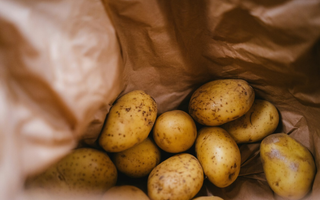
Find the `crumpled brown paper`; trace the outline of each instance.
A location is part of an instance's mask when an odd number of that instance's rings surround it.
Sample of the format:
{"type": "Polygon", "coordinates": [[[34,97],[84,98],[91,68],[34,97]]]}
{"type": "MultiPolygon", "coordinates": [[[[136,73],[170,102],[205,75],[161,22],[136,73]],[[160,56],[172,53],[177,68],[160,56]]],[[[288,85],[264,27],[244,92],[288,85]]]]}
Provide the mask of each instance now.
{"type": "MultiPolygon", "coordinates": [[[[169,110],[178,108],[186,110],[187,104],[191,94],[197,87],[211,80],[222,78],[238,78],[246,80],[254,87],[257,98],[265,99],[275,104],[280,113],[281,123],[276,131],[289,134],[311,150],[319,167],[320,139],[320,87],[320,1],[293,1],[263,0],[259,1],[247,0],[241,1],[237,0],[229,1],[216,0],[186,1],[158,1],[154,0],[146,1],[109,1],[103,1],[110,6],[111,14],[121,45],[126,74],[130,74],[125,92],[138,88],[142,88],[156,99],[160,113],[169,110]]],[[[259,155],[259,143],[241,145],[240,149],[242,153],[242,166],[240,175],[236,182],[227,188],[221,189],[215,187],[207,181],[200,193],[217,195],[227,199],[281,199],[273,194],[265,179],[259,155]]],[[[319,175],[317,174],[311,194],[305,199],[320,198],[319,175]]]]}
{"type": "MultiPolygon", "coordinates": [[[[1,91],[0,100],[1,112],[0,133],[1,138],[0,171],[2,179],[0,187],[4,198],[16,196],[16,191],[22,190],[23,178],[42,169],[65,154],[81,140],[91,143],[98,137],[104,118],[111,104],[117,96],[135,89],[142,89],[155,98],[159,108],[159,114],[172,109],[186,110],[189,99],[193,91],[201,85],[209,81],[222,78],[239,78],[247,81],[254,87],[257,97],[270,101],[278,108],[282,120],[276,132],[288,133],[307,147],[313,153],[318,169],[320,162],[320,124],[320,0],[303,1],[299,0],[241,0],[159,1],[155,0],[79,1],[1,0],[0,5],[0,35],[1,91]]],[[[242,161],[240,176],[231,186],[220,190],[207,180],[198,195],[216,195],[226,199],[281,199],[271,191],[265,179],[259,156],[259,143],[241,145],[242,161]]],[[[304,199],[316,199],[320,197],[320,177],[317,173],[311,193],[304,199]]]]}
{"type": "Polygon", "coordinates": [[[106,115],[112,103],[123,89],[124,85],[123,76],[123,66],[118,43],[113,25],[101,1],[78,1],[2,0],[0,4],[0,126],[0,199],[5,200],[21,199],[24,195],[19,192],[23,190],[24,178],[44,169],[67,153],[81,140],[91,143],[98,137],[106,115]]]}

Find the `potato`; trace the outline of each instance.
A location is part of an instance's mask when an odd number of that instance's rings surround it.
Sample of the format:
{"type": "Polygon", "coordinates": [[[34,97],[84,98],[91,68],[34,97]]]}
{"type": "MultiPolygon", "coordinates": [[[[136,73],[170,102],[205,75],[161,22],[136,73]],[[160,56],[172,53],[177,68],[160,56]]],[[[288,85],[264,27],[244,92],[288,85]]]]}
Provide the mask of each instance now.
{"type": "Polygon", "coordinates": [[[131,177],[137,178],[142,177],[148,175],[155,166],[159,164],[160,160],[161,154],[159,149],[150,138],[146,138],[144,141],[122,152],[115,153],[114,156],[114,163],[119,171],[131,177]]]}
{"type": "Polygon", "coordinates": [[[195,198],[192,200],[223,200],[223,199],[217,196],[203,196],[195,198]]]}
{"type": "Polygon", "coordinates": [[[155,200],[163,200],[167,199],[182,200],[188,200],[194,197],[198,193],[201,188],[203,184],[204,177],[202,168],[200,164],[196,158],[192,155],[187,153],[181,153],[168,158],[153,169],[149,175],[147,184],[148,190],[148,195],[150,199],[155,200]]]}
{"type": "Polygon", "coordinates": [[[255,94],[253,89],[246,81],[239,79],[223,79],[209,82],[203,85],[194,92],[191,97],[189,104],[189,114],[199,123],[208,126],[218,126],[228,122],[236,119],[244,115],[251,107],[253,103],[255,98],[255,94]]]}
{"type": "Polygon", "coordinates": [[[108,189],[115,185],[117,180],[117,169],[107,154],[98,150],[90,148],[82,148],[74,150],[55,164],[50,167],[50,168],[41,174],[31,179],[27,183],[27,188],[43,189],[43,191],[53,192],[61,195],[70,193],[88,195],[101,195],[108,189]]]}
{"type": "Polygon", "coordinates": [[[200,129],[195,144],[196,155],[203,168],[205,174],[212,183],[218,187],[223,188],[228,186],[234,182],[238,176],[240,171],[241,159],[240,151],[236,143],[232,137],[223,129],[219,127],[205,127],[200,129]]]}
{"type": "Polygon", "coordinates": [[[309,150],[294,139],[287,135],[283,133],[276,133],[268,136],[262,140],[260,148],[260,154],[263,167],[267,181],[272,190],[278,195],[288,199],[300,199],[306,195],[311,189],[315,174],[316,169],[313,157],[309,150]]]}
{"type": "Polygon", "coordinates": [[[277,110],[275,106],[271,103],[267,101],[263,100],[256,99],[250,109],[246,114],[239,118],[235,120],[222,125],[222,129],[223,128],[234,138],[237,143],[250,143],[259,141],[274,132],[278,125],[279,121],[279,115],[277,110]]]}
{"type": "Polygon", "coordinates": [[[108,152],[120,152],[125,150],[141,142],[147,138],[153,126],[157,116],[157,106],[155,102],[151,96],[140,90],[136,90],[126,94],[118,99],[111,109],[107,117],[105,127],[104,127],[99,139],[99,143],[102,148],[108,152]]]}
{"type": "Polygon", "coordinates": [[[124,185],[120,186],[115,186],[111,188],[102,196],[101,200],[149,200],[149,198],[142,190],[135,186],[129,185],[124,185]]]}
{"type": "Polygon", "coordinates": [[[183,111],[179,110],[172,110],[174,111],[169,111],[162,114],[157,118],[153,131],[153,137],[157,145],[163,150],[167,152],[174,153],[179,153],[188,150],[194,143],[197,136],[197,129],[194,121],[189,114],[183,111]]]}

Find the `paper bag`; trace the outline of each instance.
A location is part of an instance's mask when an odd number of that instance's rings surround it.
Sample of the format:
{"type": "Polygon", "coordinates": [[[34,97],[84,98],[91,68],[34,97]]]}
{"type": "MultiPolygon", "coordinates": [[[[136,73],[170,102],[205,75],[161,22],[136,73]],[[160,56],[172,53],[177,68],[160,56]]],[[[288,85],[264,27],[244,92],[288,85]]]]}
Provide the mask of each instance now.
{"type": "Polygon", "coordinates": [[[25,178],[44,169],[77,146],[79,141],[94,142],[99,135],[106,116],[112,103],[123,89],[124,83],[123,66],[119,46],[113,25],[101,1],[31,1],[8,1],[0,1],[0,95],[0,142],[0,177],[0,199],[17,199],[23,190],[25,178]]]}
{"type": "MultiPolygon", "coordinates": [[[[0,44],[1,82],[0,99],[1,171],[1,199],[13,199],[24,196],[23,189],[23,181],[27,176],[42,170],[60,158],[82,141],[91,144],[97,139],[105,117],[117,96],[136,89],[144,90],[156,100],[160,114],[166,111],[176,109],[186,110],[191,94],[201,85],[212,80],[224,78],[238,78],[246,80],[254,89],[257,97],[271,102],[278,108],[281,119],[276,132],[284,132],[296,139],[310,150],[319,166],[320,140],[320,67],[320,1],[280,0],[240,0],[161,1],[152,0],[80,1],[1,0],[0,5],[0,44]]],[[[259,156],[259,143],[240,145],[242,160],[241,171],[237,180],[227,188],[221,189],[216,187],[207,180],[198,195],[215,195],[226,199],[282,199],[272,192],[265,179],[259,156]]],[[[320,197],[320,178],[317,173],[311,192],[305,199],[316,199],[320,197]]]]}

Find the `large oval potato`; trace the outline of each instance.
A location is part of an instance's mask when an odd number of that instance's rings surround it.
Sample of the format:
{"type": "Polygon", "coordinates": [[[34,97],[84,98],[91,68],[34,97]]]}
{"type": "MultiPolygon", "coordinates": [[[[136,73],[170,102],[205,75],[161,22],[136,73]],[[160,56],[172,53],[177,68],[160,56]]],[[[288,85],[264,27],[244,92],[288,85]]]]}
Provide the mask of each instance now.
{"type": "Polygon", "coordinates": [[[223,79],[209,82],[203,85],[196,90],[192,95],[189,104],[189,113],[195,120],[201,124],[208,126],[218,126],[238,118],[245,114],[251,107],[253,103],[255,98],[255,94],[253,89],[246,81],[239,79],[223,79]]]}
{"type": "Polygon", "coordinates": [[[147,184],[148,190],[148,195],[150,199],[155,200],[163,200],[167,199],[182,200],[187,200],[191,199],[198,193],[201,188],[203,184],[204,177],[202,168],[198,160],[191,154],[184,153],[170,157],[155,167],[149,175],[147,184]]]}
{"type": "Polygon", "coordinates": [[[195,145],[196,154],[198,159],[202,166],[205,174],[212,183],[218,187],[223,188],[228,186],[234,182],[237,178],[239,174],[240,170],[241,160],[241,156],[240,151],[236,143],[232,137],[223,129],[219,127],[205,127],[199,130],[195,145]]]}
{"type": "Polygon", "coordinates": [[[52,193],[63,195],[101,195],[108,189],[115,185],[117,180],[117,169],[107,154],[98,150],[90,148],[80,148],[74,150],[44,172],[41,174],[31,179],[27,183],[27,188],[32,189],[40,188],[44,192],[52,193]]]}
{"type": "Polygon", "coordinates": [[[221,127],[225,129],[235,140],[238,144],[241,143],[249,143],[256,142],[261,140],[275,131],[278,125],[279,121],[279,115],[277,110],[275,106],[271,103],[265,100],[256,99],[250,109],[246,114],[239,118],[235,120],[222,125],[221,127]]]}
{"type": "Polygon", "coordinates": [[[194,143],[197,136],[197,129],[194,121],[191,116],[187,113],[183,111],[179,110],[171,110],[173,111],[168,111],[160,115],[157,119],[154,126],[153,131],[153,137],[157,145],[163,150],[170,153],[179,153],[188,150],[194,143]]]}
{"type": "Polygon", "coordinates": [[[118,99],[111,109],[107,117],[105,127],[104,127],[99,139],[99,143],[102,148],[108,152],[118,152],[123,151],[141,142],[147,138],[153,126],[157,116],[157,106],[155,102],[151,96],[140,90],[136,90],[126,94],[118,99]]]}
{"type": "Polygon", "coordinates": [[[100,200],[149,200],[149,198],[142,190],[135,186],[129,185],[124,185],[120,186],[115,186],[111,188],[104,194],[100,200]]]}
{"type": "Polygon", "coordinates": [[[309,150],[294,139],[287,135],[283,133],[276,133],[268,136],[262,140],[260,148],[260,155],[267,181],[272,190],[278,195],[288,199],[300,199],[306,195],[311,189],[315,174],[316,169],[313,157],[309,150]]]}
{"type": "Polygon", "coordinates": [[[119,171],[131,177],[137,178],[145,176],[149,174],[153,168],[159,164],[161,155],[159,148],[154,143],[150,138],[146,138],[144,141],[124,151],[120,152],[114,154],[114,163],[119,171]]]}

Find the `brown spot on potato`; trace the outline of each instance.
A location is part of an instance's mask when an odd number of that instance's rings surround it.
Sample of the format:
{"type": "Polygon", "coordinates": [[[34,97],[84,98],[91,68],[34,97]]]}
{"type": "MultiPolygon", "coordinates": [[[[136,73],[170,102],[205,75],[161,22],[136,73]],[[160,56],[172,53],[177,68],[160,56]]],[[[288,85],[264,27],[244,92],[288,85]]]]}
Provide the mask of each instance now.
{"type": "Polygon", "coordinates": [[[274,120],[273,119],[273,117],[270,113],[270,121],[274,120]]]}
{"type": "Polygon", "coordinates": [[[235,174],[235,172],[231,173],[230,173],[228,177],[229,180],[232,180],[232,178],[235,174]]]}
{"type": "Polygon", "coordinates": [[[131,106],[130,108],[125,108],[125,109],[128,113],[131,109],[131,106]]]}

